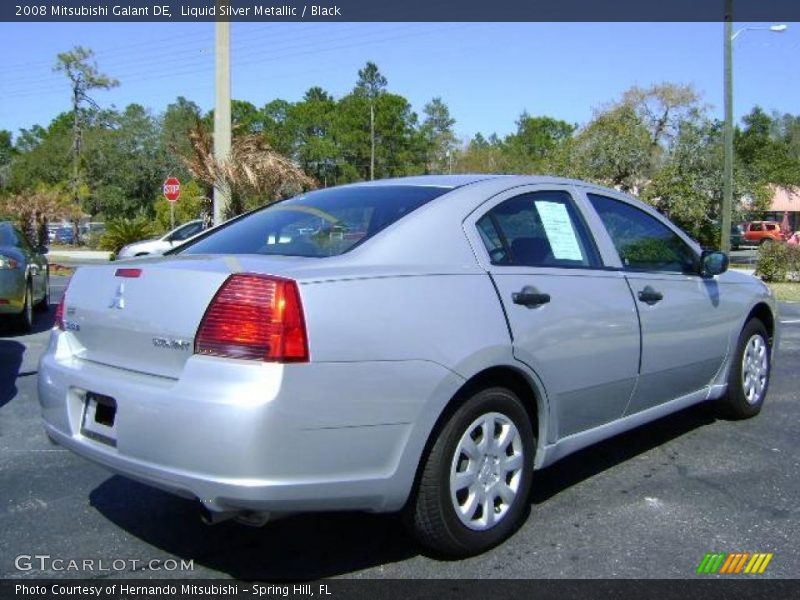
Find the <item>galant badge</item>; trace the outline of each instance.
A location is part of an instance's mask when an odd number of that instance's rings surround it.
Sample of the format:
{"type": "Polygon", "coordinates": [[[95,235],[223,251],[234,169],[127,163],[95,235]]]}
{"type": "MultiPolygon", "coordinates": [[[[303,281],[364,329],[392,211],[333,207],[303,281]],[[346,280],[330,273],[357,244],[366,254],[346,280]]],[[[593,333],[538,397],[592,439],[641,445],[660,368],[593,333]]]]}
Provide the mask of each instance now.
{"type": "Polygon", "coordinates": [[[116,294],[112,300],[109,307],[119,309],[124,309],[125,305],[124,296],[124,284],[120,283],[117,289],[116,294]]]}

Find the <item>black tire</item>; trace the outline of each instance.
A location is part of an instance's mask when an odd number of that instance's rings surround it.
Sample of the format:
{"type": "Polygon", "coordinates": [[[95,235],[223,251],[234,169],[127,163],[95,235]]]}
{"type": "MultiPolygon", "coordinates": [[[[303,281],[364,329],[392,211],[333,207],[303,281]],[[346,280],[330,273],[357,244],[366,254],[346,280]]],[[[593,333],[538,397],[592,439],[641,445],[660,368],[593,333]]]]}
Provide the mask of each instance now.
{"type": "Polygon", "coordinates": [[[739,337],[728,376],[728,387],[725,395],[717,402],[722,416],[733,419],[744,419],[753,417],[760,412],[768,390],[771,372],[770,340],[767,329],[759,319],[753,317],[745,325],[739,337]],[[764,378],[754,375],[765,368],[764,378]],[[746,377],[751,382],[758,380],[758,385],[745,383],[746,377]],[[747,363],[751,365],[746,372],[747,363]],[[745,358],[747,353],[749,358],[745,358]]]}
{"type": "Polygon", "coordinates": [[[16,318],[16,326],[19,331],[23,333],[28,333],[32,330],[33,324],[32,288],[30,280],[26,282],[25,295],[23,308],[20,314],[16,318]]]}
{"type": "Polygon", "coordinates": [[[35,310],[39,312],[45,312],[49,309],[50,301],[50,289],[49,272],[49,268],[45,278],[45,292],[44,297],[40,301],[35,304],[35,310]]]}
{"type": "Polygon", "coordinates": [[[423,461],[418,485],[406,508],[405,517],[406,524],[421,544],[438,555],[453,558],[475,555],[497,545],[516,531],[529,510],[528,497],[532,478],[536,439],[528,413],[519,398],[508,389],[496,387],[477,392],[455,410],[436,435],[435,441],[423,461]],[[510,440],[505,450],[499,447],[490,447],[488,454],[481,454],[474,461],[459,449],[469,434],[478,450],[484,444],[482,432],[477,439],[469,433],[483,431],[476,422],[490,417],[500,424],[500,432],[494,427],[492,439],[510,432],[510,440]],[[460,473],[463,466],[472,481],[469,487],[451,491],[451,474],[460,473]],[[483,515],[483,504],[478,503],[470,513],[470,499],[485,493],[485,503],[491,502],[493,526],[483,515]],[[516,489],[509,501],[497,497],[501,490],[516,489]],[[520,464],[519,454],[522,464],[507,473],[502,465],[520,464]],[[463,517],[456,510],[457,502],[462,508],[463,517]]]}

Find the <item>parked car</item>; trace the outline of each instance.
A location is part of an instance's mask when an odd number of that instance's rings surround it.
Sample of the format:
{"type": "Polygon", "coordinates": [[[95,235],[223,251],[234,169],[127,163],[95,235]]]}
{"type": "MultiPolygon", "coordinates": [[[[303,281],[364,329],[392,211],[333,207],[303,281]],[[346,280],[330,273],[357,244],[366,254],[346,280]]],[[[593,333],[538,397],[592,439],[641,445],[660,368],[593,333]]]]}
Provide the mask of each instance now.
{"type": "Polygon", "coordinates": [[[745,244],[744,233],[744,225],[731,225],[730,244],[731,250],[738,250],[741,246],[745,244]]]}
{"type": "Polygon", "coordinates": [[[53,242],[60,244],[66,244],[70,245],[75,243],[74,232],[72,226],[62,226],[56,230],[53,242]]]}
{"type": "Polygon", "coordinates": [[[31,331],[34,319],[33,310],[47,310],[49,303],[49,277],[47,260],[44,255],[48,252],[46,248],[35,248],[30,245],[23,234],[10,222],[0,222],[0,319],[11,319],[16,327],[25,332],[31,331]]]}
{"type": "Polygon", "coordinates": [[[524,519],[535,471],[595,442],[706,400],[736,419],[758,414],[768,390],[772,354],[778,343],[776,304],[764,282],[728,269],[726,254],[705,251],[654,209],[618,191],[558,178],[478,175],[406,178],[324,189],[277,203],[225,223],[158,259],[80,267],[66,290],[49,347],[40,361],[39,395],[46,432],[58,443],[116,472],[197,501],[206,522],[235,518],[252,525],[289,512],[335,510],[404,511],[408,525],[422,543],[442,555],[463,556],[483,551],[508,537],[524,519]],[[346,235],[344,223],[358,223],[360,237],[346,235]]]}
{"type": "Polygon", "coordinates": [[[781,230],[780,223],[772,221],[754,221],[745,225],[744,236],[745,241],[750,244],[759,245],[775,241],[784,241],[785,238],[781,230]]]}
{"type": "Polygon", "coordinates": [[[201,220],[194,220],[183,224],[169,232],[160,238],[133,243],[123,247],[117,255],[117,258],[128,258],[153,254],[161,254],[203,231],[205,223],[201,220]]]}

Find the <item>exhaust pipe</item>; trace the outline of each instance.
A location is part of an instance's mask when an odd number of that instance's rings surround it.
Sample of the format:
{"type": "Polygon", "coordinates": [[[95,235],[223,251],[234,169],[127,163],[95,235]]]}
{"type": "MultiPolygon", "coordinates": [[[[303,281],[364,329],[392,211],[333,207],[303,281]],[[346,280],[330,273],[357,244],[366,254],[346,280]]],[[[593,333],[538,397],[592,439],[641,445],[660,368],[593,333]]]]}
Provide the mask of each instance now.
{"type": "Polygon", "coordinates": [[[210,508],[208,503],[199,502],[199,512],[201,521],[207,525],[213,525],[230,520],[234,520],[241,524],[254,527],[261,527],[267,524],[271,520],[271,516],[270,512],[246,510],[227,510],[210,508]]]}
{"type": "Polygon", "coordinates": [[[199,506],[199,514],[202,522],[207,525],[213,525],[235,518],[239,514],[238,511],[211,510],[206,504],[201,502],[199,506]]]}

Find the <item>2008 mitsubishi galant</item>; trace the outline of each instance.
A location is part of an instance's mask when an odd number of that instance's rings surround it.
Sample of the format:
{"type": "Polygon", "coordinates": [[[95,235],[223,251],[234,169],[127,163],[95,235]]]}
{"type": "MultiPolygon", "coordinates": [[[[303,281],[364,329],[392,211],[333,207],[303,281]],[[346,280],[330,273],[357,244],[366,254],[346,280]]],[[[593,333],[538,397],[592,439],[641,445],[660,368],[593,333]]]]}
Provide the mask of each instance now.
{"type": "Polygon", "coordinates": [[[592,443],[699,402],[712,401],[734,419],[758,414],[768,389],[771,358],[778,341],[776,305],[767,287],[751,276],[728,271],[725,254],[708,253],[649,206],[616,191],[558,178],[477,175],[396,179],[316,191],[260,209],[207,232],[165,256],[79,268],[57,313],[58,322],[40,366],[39,393],[46,431],[55,441],[114,471],[201,502],[208,520],[236,517],[252,524],[281,513],[327,510],[404,511],[411,528],[423,543],[443,555],[467,555],[484,550],[510,535],[523,520],[534,471],[592,443]]]}

